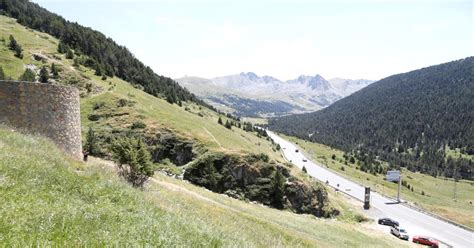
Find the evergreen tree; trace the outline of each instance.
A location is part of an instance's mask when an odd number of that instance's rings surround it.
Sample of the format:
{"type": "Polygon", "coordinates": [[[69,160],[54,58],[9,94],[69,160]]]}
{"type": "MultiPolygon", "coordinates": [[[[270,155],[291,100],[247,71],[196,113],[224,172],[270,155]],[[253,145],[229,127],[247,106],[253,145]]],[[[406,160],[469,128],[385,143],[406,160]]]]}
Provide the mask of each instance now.
{"type": "Polygon", "coordinates": [[[72,50],[70,49],[68,49],[66,53],[66,58],[69,59],[74,59],[74,54],[72,50]]]}
{"type": "Polygon", "coordinates": [[[4,71],[2,66],[0,66],[0,80],[5,80],[6,78],[4,71]]]}
{"type": "Polygon", "coordinates": [[[142,187],[144,183],[148,180],[148,178],[154,174],[153,165],[151,161],[151,156],[148,150],[147,146],[142,140],[138,138],[125,137],[117,139],[113,142],[112,149],[114,159],[117,163],[120,171],[120,175],[122,176],[135,187],[142,187]]]}
{"type": "Polygon", "coordinates": [[[21,76],[20,75],[19,81],[35,82],[36,80],[36,76],[35,72],[34,72],[30,69],[27,68],[21,76]]]}
{"type": "Polygon", "coordinates": [[[96,64],[95,73],[96,76],[102,76],[103,74],[101,68],[99,64],[96,64]]]}
{"type": "Polygon", "coordinates": [[[55,63],[52,63],[51,69],[51,73],[52,73],[54,78],[57,78],[59,74],[58,68],[56,67],[55,63]]]}
{"type": "Polygon", "coordinates": [[[219,117],[218,122],[218,124],[223,125],[223,122],[221,117],[219,117]]]}
{"type": "Polygon", "coordinates": [[[305,166],[303,166],[302,169],[303,172],[306,173],[307,173],[307,170],[305,166]]]}
{"type": "Polygon", "coordinates": [[[65,42],[61,41],[60,41],[58,45],[58,47],[57,51],[62,54],[68,53],[67,52],[68,50],[68,46],[63,43],[65,42]]]}
{"type": "Polygon", "coordinates": [[[18,44],[16,40],[13,36],[14,35],[10,35],[9,38],[10,42],[9,43],[9,49],[11,50],[15,50],[18,44]]]}
{"type": "Polygon", "coordinates": [[[100,150],[98,142],[98,138],[94,131],[90,126],[89,128],[86,137],[86,142],[84,146],[84,150],[90,155],[96,156],[100,155],[100,150]]]}
{"type": "Polygon", "coordinates": [[[47,66],[43,66],[40,71],[40,76],[39,74],[40,80],[39,78],[40,82],[44,83],[48,83],[49,77],[49,73],[46,67],[47,66]]]}
{"type": "Polygon", "coordinates": [[[282,173],[278,170],[277,170],[274,175],[272,182],[273,194],[272,206],[276,208],[281,209],[284,207],[284,198],[285,192],[284,194],[286,180],[282,173]]]}
{"type": "Polygon", "coordinates": [[[232,129],[232,125],[230,121],[229,123],[229,120],[226,120],[225,127],[228,129],[232,129]]]}
{"type": "Polygon", "coordinates": [[[18,44],[15,48],[14,50],[15,52],[15,56],[21,59],[23,59],[23,51],[22,47],[18,44]]]}

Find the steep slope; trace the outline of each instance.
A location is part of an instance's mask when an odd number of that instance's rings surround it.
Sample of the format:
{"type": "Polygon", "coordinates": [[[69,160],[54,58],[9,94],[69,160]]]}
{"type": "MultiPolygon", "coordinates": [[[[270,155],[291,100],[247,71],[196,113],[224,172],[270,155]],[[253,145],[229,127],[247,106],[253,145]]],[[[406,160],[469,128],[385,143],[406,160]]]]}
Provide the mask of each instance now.
{"type": "MultiPolygon", "coordinates": [[[[351,209],[352,205],[340,205],[345,210],[344,219],[329,222],[308,216],[304,216],[247,203],[206,191],[200,188],[169,177],[157,175],[155,180],[148,183],[145,190],[135,189],[119,178],[109,167],[108,162],[93,159],[88,165],[73,161],[66,157],[46,139],[40,137],[23,135],[0,126],[0,231],[0,243],[7,247],[28,246],[135,246],[139,244],[146,246],[223,247],[243,246],[248,247],[310,247],[359,246],[364,245],[391,247],[399,247],[405,244],[395,238],[368,228],[367,224],[359,224],[353,221],[361,215],[351,209]]],[[[331,194],[335,202],[343,202],[342,197],[331,194]]]]}
{"type": "Polygon", "coordinates": [[[313,113],[277,118],[270,121],[269,127],[274,130],[325,144],[358,154],[367,162],[366,170],[376,173],[381,171],[373,168],[374,156],[387,161],[393,166],[400,166],[430,174],[452,177],[472,178],[473,162],[460,156],[456,158],[447,158],[447,154],[456,149],[462,154],[474,154],[474,73],[474,56],[463,59],[385,78],[338,102],[323,110],[313,113]]]}
{"type": "Polygon", "coordinates": [[[188,77],[176,79],[180,84],[199,96],[212,105],[217,108],[226,111],[231,111],[237,115],[251,117],[258,117],[281,116],[293,113],[302,113],[317,110],[326,107],[335,101],[356,91],[370,84],[373,81],[367,80],[355,80],[341,79],[327,80],[319,75],[311,76],[307,76],[303,75],[293,80],[283,81],[270,76],[259,76],[251,72],[232,75],[208,79],[193,77],[188,77]]]}
{"type": "Polygon", "coordinates": [[[93,70],[75,63],[57,50],[59,42],[51,36],[28,29],[18,24],[11,18],[0,16],[1,29],[0,37],[14,36],[18,43],[24,47],[23,58],[14,57],[13,52],[7,49],[8,42],[3,42],[0,46],[0,61],[9,61],[9,64],[0,64],[6,68],[7,77],[18,78],[26,68],[31,68],[34,74],[38,74],[39,68],[52,68],[53,62],[59,70],[57,77],[52,74],[48,83],[65,84],[78,88],[81,92],[81,116],[83,139],[87,140],[89,129],[95,132],[94,138],[97,148],[88,152],[92,155],[110,159],[112,141],[116,138],[124,136],[135,136],[143,139],[148,146],[153,161],[159,169],[177,177],[182,177],[185,169],[199,168],[191,173],[185,174],[185,179],[215,191],[246,200],[254,200],[275,207],[290,209],[299,213],[312,213],[318,216],[328,217],[337,213],[328,200],[325,187],[298,175],[298,170],[285,163],[282,158],[277,146],[262,132],[230,116],[221,115],[200,105],[184,101],[177,105],[151,95],[117,77],[105,78],[95,74],[93,70]],[[220,185],[216,187],[212,184],[203,184],[196,180],[196,175],[212,178],[227,176],[225,171],[219,171],[223,166],[239,170],[250,171],[249,177],[236,177],[235,182],[245,181],[245,184],[220,185]],[[200,171],[201,157],[209,158],[214,161],[215,169],[200,171]],[[304,192],[295,198],[290,191],[285,191],[284,188],[294,188],[297,192],[300,188],[304,192]],[[317,200],[309,201],[302,205],[291,203],[296,200],[302,202],[306,199],[311,199],[317,195],[317,200]],[[279,188],[271,188],[277,181],[277,172],[282,173],[282,181],[278,181],[279,188]],[[224,119],[223,124],[229,122],[228,127],[218,124],[218,119],[224,119]],[[284,194],[277,195],[272,192],[277,189],[284,194]],[[243,194],[235,195],[235,190],[243,194]],[[251,186],[253,190],[245,190],[251,186]]]}
{"type": "Polygon", "coordinates": [[[70,52],[71,56],[86,55],[87,59],[78,59],[77,62],[95,70],[96,74],[112,77],[116,76],[133,84],[141,86],[148,93],[155,96],[164,97],[170,102],[187,101],[192,101],[203,104],[203,103],[187,90],[179,86],[176,82],[169,78],[158,75],[149,67],[145,65],[140,61],[125,47],[117,44],[112,39],[97,31],[66,20],[60,16],[51,12],[28,0],[4,0],[0,2],[0,14],[9,16],[17,19],[18,23],[28,27],[51,35],[61,41],[61,45],[58,50],[67,53],[72,49],[74,54],[70,52]]]}

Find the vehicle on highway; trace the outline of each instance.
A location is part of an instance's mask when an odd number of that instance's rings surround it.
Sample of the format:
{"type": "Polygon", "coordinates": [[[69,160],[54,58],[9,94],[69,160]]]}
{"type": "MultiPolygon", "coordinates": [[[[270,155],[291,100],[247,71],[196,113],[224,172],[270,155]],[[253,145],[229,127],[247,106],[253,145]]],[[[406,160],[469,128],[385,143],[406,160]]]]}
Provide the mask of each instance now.
{"type": "Polygon", "coordinates": [[[391,233],[401,239],[405,240],[409,240],[409,236],[405,229],[401,228],[398,226],[393,226],[390,231],[391,233]]]}
{"type": "Polygon", "coordinates": [[[294,151],[297,153],[300,151],[297,149],[294,151]]]}
{"type": "Polygon", "coordinates": [[[385,225],[393,227],[394,226],[399,226],[399,223],[396,221],[392,219],[388,218],[381,218],[378,220],[378,224],[385,225]]]}
{"type": "Polygon", "coordinates": [[[412,242],[425,245],[436,248],[440,247],[439,246],[439,241],[430,237],[424,236],[414,236],[412,240],[412,242]]]}
{"type": "Polygon", "coordinates": [[[301,161],[306,162],[307,162],[307,159],[304,159],[301,161]]]}

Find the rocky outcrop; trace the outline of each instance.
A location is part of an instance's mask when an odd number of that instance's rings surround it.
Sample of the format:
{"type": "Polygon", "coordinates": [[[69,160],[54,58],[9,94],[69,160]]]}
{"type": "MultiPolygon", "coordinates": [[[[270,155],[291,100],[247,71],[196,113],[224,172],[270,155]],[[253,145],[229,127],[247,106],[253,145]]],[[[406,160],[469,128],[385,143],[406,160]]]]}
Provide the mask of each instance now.
{"type": "Polygon", "coordinates": [[[213,153],[208,152],[188,165],[184,174],[184,179],[218,193],[222,193],[238,199],[254,201],[270,206],[278,208],[289,209],[297,213],[311,214],[320,217],[327,217],[338,214],[337,210],[333,209],[329,206],[328,197],[324,187],[314,182],[307,181],[291,176],[289,170],[285,167],[268,161],[268,157],[264,155],[250,155],[244,156],[236,154],[213,153]]]}
{"type": "Polygon", "coordinates": [[[154,136],[147,139],[151,149],[152,161],[159,162],[164,159],[169,159],[174,165],[181,166],[187,164],[195,158],[195,154],[193,150],[193,143],[187,140],[179,138],[179,137],[171,133],[159,133],[154,136]]]}

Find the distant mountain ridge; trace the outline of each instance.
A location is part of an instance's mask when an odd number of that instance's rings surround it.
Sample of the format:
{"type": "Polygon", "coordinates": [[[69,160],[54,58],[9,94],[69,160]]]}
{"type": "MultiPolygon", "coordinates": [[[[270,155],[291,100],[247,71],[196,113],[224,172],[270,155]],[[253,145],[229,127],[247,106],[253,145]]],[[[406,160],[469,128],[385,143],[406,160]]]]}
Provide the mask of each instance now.
{"type": "Polygon", "coordinates": [[[281,116],[296,113],[303,113],[318,110],[328,106],[334,102],[363,88],[374,81],[363,79],[355,80],[338,78],[327,80],[318,74],[313,76],[303,75],[291,80],[283,81],[269,75],[259,76],[252,72],[241,73],[209,79],[194,77],[185,77],[177,79],[178,83],[204,99],[207,102],[222,110],[230,111],[242,116],[264,117],[273,116],[281,116]]]}

